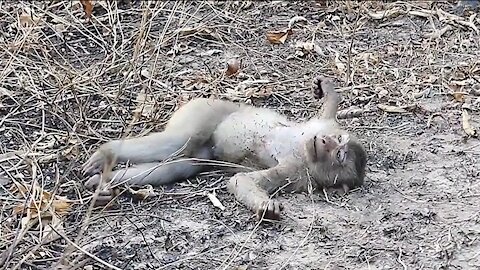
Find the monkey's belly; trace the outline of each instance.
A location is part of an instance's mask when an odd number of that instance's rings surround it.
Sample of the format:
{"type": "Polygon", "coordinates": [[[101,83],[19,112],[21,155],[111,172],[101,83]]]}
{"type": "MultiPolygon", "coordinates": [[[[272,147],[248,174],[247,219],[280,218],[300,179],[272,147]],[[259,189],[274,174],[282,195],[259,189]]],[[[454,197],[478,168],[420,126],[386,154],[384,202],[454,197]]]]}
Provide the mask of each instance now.
{"type": "Polygon", "coordinates": [[[214,154],[215,158],[226,161],[242,164],[256,164],[260,167],[267,167],[277,165],[276,157],[267,151],[265,143],[266,138],[274,128],[284,125],[289,125],[288,119],[270,110],[255,108],[257,109],[243,110],[231,114],[217,127],[212,137],[214,145],[214,154]]]}

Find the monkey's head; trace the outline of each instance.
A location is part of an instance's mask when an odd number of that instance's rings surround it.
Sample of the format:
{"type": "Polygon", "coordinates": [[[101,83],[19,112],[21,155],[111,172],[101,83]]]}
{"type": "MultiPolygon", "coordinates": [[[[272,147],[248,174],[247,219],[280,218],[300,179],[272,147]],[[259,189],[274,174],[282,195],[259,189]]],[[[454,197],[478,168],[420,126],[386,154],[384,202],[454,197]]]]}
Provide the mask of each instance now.
{"type": "Polygon", "coordinates": [[[366,152],[361,144],[354,138],[347,133],[338,133],[340,134],[324,135],[318,134],[306,141],[305,148],[306,156],[309,172],[313,177],[319,186],[326,187],[330,187],[341,186],[345,184],[350,188],[362,185],[364,180],[367,157],[366,152]]]}

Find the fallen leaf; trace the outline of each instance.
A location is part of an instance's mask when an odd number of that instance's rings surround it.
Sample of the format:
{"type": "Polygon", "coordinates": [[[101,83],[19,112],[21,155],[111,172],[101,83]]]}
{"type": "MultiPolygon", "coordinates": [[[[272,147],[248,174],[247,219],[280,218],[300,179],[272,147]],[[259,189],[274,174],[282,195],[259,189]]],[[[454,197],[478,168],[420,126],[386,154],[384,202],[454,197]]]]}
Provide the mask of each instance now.
{"type": "Polygon", "coordinates": [[[80,0],[80,2],[82,5],[84,9],[86,17],[90,19],[93,11],[93,7],[92,0],[80,0]]]}
{"type": "Polygon", "coordinates": [[[382,98],[387,96],[389,94],[388,90],[385,89],[381,87],[379,87],[375,89],[377,93],[379,99],[383,99],[382,98]]]}
{"type": "Polygon", "coordinates": [[[35,26],[40,20],[40,19],[32,10],[27,7],[19,16],[19,22],[20,26],[26,28],[35,26]]]}
{"type": "Polygon", "coordinates": [[[42,243],[53,241],[59,238],[56,232],[51,229],[52,226],[59,231],[63,231],[63,220],[59,217],[67,215],[71,207],[71,203],[68,199],[51,193],[46,191],[36,183],[33,185],[29,185],[30,189],[26,189],[26,185],[14,180],[10,190],[20,198],[21,203],[19,203],[13,208],[12,213],[15,215],[22,215],[20,220],[21,226],[21,230],[20,235],[24,234],[36,225],[43,228],[41,231],[41,239],[42,243]]]}
{"type": "Polygon", "coordinates": [[[215,195],[214,193],[207,193],[207,196],[215,207],[217,207],[223,211],[224,209],[225,211],[225,207],[223,205],[218,199],[215,195]]]}
{"type": "Polygon", "coordinates": [[[437,39],[441,37],[448,31],[452,30],[453,28],[449,25],[446,26],[439,30],[435,30],[434,32],[426,34],[425,36],[428,38],[435,39],[437,39]]]}
{"type": "Polygon", "coordinates": [[[334,58],[335,65],[338,70],[340,74],[342,74],[344,73],[346,69],[346,65],[341,62],[340,59],[340,53],[337,51],[335,51],[335,60],[334,58]]]}
{"type": "Polygon", "coordinates": [[[462,125],[463,129],[467,135],[474,137],[478,136],[477,135],[477,131],[471,126],[470,121],[470,117],[467,111],[468,110],[462,110],[462,125]]]}
{"type": "Polygon", "coordinates": [[[461,80],[461,81],[456,80],[452,80],[451,83],[452,85],[461,86],[466,86],[470,84],[471,82],[471,80],[469,79],[465,80],[461,80]]]}
{"type": "Polygon", "coordinates": [[[63,222],[60,218],[56,216],[52,216],[52,218],[50,219],[42,219],[42,227],[44,228],[41,235],[42,243],[45,244],[56,240],[62,237],[56,232],[65,233],[63,222]],[[52,227],[56,229],[54,231],[52,227]]]}
{"type": "Polygon", "coordinates": [[[222,53],[222,50],[216,49],[212,49],[204,52],[202,52],[196,55],[200,56],[213,56],[211,55],[222,53]]]}
{"type": "Polygon", "coordinates": [[[438,76],[431,74],[429,74],[427,78],[422,79],[422,83],[426,83],[431,84],[436,82],[439,78],[438,76]]]}
{"type": "Polygon", "coordinates": [[[296,16],[292,18],[291,18],[288,25],[288,29],[292,29],[293,25],[298,22],[306,22],[308,21],[305,17],[301,16],[296,16]]]}
{"type": "MultiPolygon", "coordinates": [[[[137,107],[133,110],[134,119],[139,120],[141,116],[149,117],[154,113],[155,101],[152,95],[150,94],[145,93],[145,89],[142,89],[138,94],[136,98],[137,107]]],[[[147,75],[144,72],[143,76],[147,75]]]]}
{"type": "Polygon", "coordinates": [[[144,200],[148,198],[158,196],[153,187],[154,186],[148,185],[136,190],[129,187],[128,190],[135,198],[140,200],[144,200]]]}
{"type": "Polygon", "coordinates": [[[56,142],[58,141],[56,137],[52,135],[47,135],[44,139],[44,141],[41,141],[37,143],[35,148],[38,150],[43,150],[50,149],[54,147],[56,142]]]}
{"type": "Polygon", "coordinates": [[[199,27],[186,27],[178,29],[175,31],[183,35],[188,35],[193,34],[199,31],[201,31],[201,28],[199,27]]]}
{"type": "Polygon", "coordinates": [[[315,49],[315,43],[311,42],[309,42],[297,41],[295,45],[293,46],[297,49],[300,49],[305,50],[309,52],[315,49]]]}
{"type": "Polygon", "coordinates": [[[395,7],[394,8],[387,10],[380,11],[376,12],[372,12],[368,10],[365,9],[367,8],[363,8],[372,19],[378,20],[395,16],[400,14],[404,12],[400,9],[401,8],[395,7]]]}
{"type": "Polygon", "coordinates": [[[181,35],[189,35],[196,34],[200,35],[214,37],[212,38],[218,39],[218,36],[210,29],[203,26],[205,25],[197,25],[199,26],[191,27],[185,27],[177,30],[175,31],[181,35]]]}
{"type": "Polygon", "coordinates": [[[376,54],[368,52],[363,52],[357,55],[359,56],[355,57],[361,59],[364,63],[365,69],[369,70],[369,64],[371,63],[375,65],[376,63],[377,65],[379,61],[379,57],[376,54]]]}
{"type": "Polygon", "coordinates": [[[422,9],[423,10],[412,10],[408,11],[408,15],[418,16],[419,17],[428,18],[434,14],[434,11],[430,11],[422,9]]]}
{"type": "Polygon", "coordinates": [[[469,18],[469,21],[464,21],[462,20],[458,21],[458,23],[464,26],[466,26],[471,28],[477,33],[475,34],[479,34],[479,30],[476,26],[474,22],[476,14],[477,13],[473,13],[469,18]]]}
{"type": "Polygon", "coordinates": [[[456,92],[452,93],[453,98],[454,96],[455,101],[460,102],[464,102],[465,100],[465,95],[467,95],[467,93],[461,92],[456,92]]]}
{"type": "Polygon", "coordinates": [[[270,43],[275,44],[281,44],[285,43],[286,39],[287,39],[288,35],[292,33],[292,31],[291,29],[287,29],[285,30],[279,31],[275,31],[267,32],[267,39],[270,43]]]}
{"type": "Polygon", "coordinates": [[[13,98],[13,92],[5,88],[1,87],[0,88],[0,98],[4,96],[8,96],[9,98],[13,98]]]}
{"type": "Polygon", "coordinates": [[[238,73],[239,69],[240,69],[241,63],[237,58],[231,58],[231,59],[227,61],[227,68],[226,72],[225,72],[227,76],[231,76],[238,73]]]}
{"type": "Polygon", "coordinates": [[[395,106],[380,104],[378,104],[378,108],[386,112],[391,113],[403,113],[408,112],[403,108],[395,106]]]}
{"type": "Polygon", "coordinates": [[[9,178],[4,175],[0,174],[0,186],[4,186],[4,187],[8,185],[8,183],[9,185],[11,181],[10,178],[9,178]]]}

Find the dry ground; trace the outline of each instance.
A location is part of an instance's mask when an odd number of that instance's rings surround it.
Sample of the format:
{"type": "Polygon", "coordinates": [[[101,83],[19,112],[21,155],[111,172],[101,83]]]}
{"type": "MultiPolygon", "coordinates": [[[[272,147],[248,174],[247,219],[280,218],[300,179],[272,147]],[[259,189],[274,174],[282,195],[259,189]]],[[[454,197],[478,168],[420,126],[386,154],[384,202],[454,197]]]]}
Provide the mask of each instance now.
{"type": "Polygon", "coordinates": [[[77,2],[42,1],[30,3],[1,1],[0,6],[0,156],[1,189],[0,265],[5,269],[52,269],[60,260],[69,269],[241,269],[480,269],[480,187],[479,142],[471,128],[479,127],[480,61],[480,18],[469,10],[454,10],[454,3],[432,1],[383,3],[379,1],[358,3],[337,1],[209,2],[120,1],[95,3],[91,21],[87,21],[81,5],[77,2]],[[155,190],[158,196],[141,201],[122,195],[118,204],[107,210],[89,209],[91,193],[83,189],[79,167],[99,144],[111,139],[138,135],[161,129],[171,113],[187,100],[201,96],[243,101],[271,108],[299,120],[309,118],[320,105],[309,92],[309,82],[317,73],[335,77],[344,97],[341,109],[358,108],[367,109],[363,116],[340,120],[365,143],[369,156],[367,181],[365,186],[345,196],[316,194],[284,194],[280,198],[286,207],[283,219],[276,224],[257,224],[251,213],[236,202],[225,190],[226,175],[221,172],[206,173],[199,178],[155,190]],[[293,32],[283,44],[270,44],[265,37],[267,32],[285,29],[291,20],[293,32]],[[225,76],[226,63],[232,59],[241,59],[241,71],[234,77],[225,76]],[[215,208],[204,192],[214,193],[227,209],[215,208]]]}

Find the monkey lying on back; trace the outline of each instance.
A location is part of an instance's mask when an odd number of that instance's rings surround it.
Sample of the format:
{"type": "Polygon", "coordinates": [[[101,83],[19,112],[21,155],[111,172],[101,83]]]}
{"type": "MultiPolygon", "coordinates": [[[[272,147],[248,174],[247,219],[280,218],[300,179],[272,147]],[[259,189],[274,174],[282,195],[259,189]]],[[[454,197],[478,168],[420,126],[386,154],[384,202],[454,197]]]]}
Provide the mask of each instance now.
{"type": "Polygon", "coordinates": [[[255,171],[237,173],[228,182],[228,190],[235,195],[236,199],[255,212],[259,218],[278,219],[282,208],[279,202],[270,198],[270,194],[281,188],[290,191],[300,192],[312,188],[341,187],[346,191],[363,184],[367,156],[361,144],[338,125],[336,115],[340,97],[334,90],[333,82],[318,76],[313,82],[314,93],[318,98],[325,97],[325,101],[318,116],[306,122],[300,123],[289,121],[286,117],[271,110],[226,101],[200,98],[190,101],[173,114],[163,132],[153,133],[147,136],[122,140],[114,140],[102,145],[83,166],[83,172],[91,176],[85,185],[91,189],[100,183],[100,172],[111,155],[117,162],[128,161],[137,164],[129,168],[113,171],[110,179],[104,179],[115,183],[127,183],[133,185],[160,185],[170,183],[191,177],[208,168],[201,160],[212,159],[256,167],[255,171]],[[163,160],[170,158],[174,154],[180,154],[175,160],[162,164],[163,160]]]}

